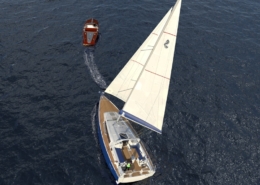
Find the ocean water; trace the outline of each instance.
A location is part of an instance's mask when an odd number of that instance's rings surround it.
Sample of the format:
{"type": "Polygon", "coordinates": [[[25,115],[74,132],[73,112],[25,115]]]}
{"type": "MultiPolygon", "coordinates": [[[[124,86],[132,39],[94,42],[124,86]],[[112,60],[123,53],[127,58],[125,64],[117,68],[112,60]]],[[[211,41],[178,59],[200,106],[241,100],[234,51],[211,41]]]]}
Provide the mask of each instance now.
{"type": "MultiPolygon", "coordinates": [[[[116,184],[105,163],[97,138],[95,117],[96,111],[95,107],[99,97],[99,92],[109,84],[168,10],[176,2],[167,0],[163,1],[147,0],[118,1],[48,0],[1,0],[0,5],[0,185],[61,185],[116,184]],[[82,46],[82,30],[85,19],[95,17],[100,23],[100,38],[96,46],[90,49],[82,46]]],[[[260,32],[260,2],[253,0],[229,0],[223,1],[207,0],[183,0],[170,87],[162,135],[143,129],[141,137],[154,156],[157,170],[153,177],[133,184],[139,185],[200,184],[239,185],[260,185],[260,32]]]]}

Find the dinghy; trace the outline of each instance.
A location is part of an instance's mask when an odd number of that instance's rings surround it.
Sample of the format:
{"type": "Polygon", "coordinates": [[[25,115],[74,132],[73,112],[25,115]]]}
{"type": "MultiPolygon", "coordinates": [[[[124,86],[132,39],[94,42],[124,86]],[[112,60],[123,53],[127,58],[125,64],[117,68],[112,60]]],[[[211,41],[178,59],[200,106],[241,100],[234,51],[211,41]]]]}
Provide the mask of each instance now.
{"type": "Polygon", "coordinates": [[[93,19],[88,19],[85,23],[83,29],[83,45],[86,46],[92,46],[96,44],[98,38],[99,30],[99,24],[97,20],[92,18],[93,19]]]}
{"type": "Polygon", "coordinates": [[[181,5],[181,0],[177,0],[175,6],[171,8],[128,62],[106,89],[100,96],[98,111],[98,132],[99,140],[104,156],[109,168],[113,175],[117,183],[126,183],[138,181],[145,179],[154,175],[157,170],[144,145],[131,124],[136,123],[151,130],[161,134],[162,130],[164,116],[170,81],[176,41],[181,5]],[[112,95],[124,102],[123,108],[119,110],[108,98],[107,94],[112,95]]]}

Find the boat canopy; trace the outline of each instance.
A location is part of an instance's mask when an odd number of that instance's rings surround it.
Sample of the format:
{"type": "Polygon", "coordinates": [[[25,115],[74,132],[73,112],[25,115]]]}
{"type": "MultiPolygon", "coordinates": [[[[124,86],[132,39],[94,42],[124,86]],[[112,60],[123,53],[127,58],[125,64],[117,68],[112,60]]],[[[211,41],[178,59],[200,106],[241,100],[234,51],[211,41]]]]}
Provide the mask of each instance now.
{"type": "Polygon", "coordinates": [[[141,140],[135,136],[135,135],[129,127],[122,118],[120,119],[117,118],[121,116],[116,112],[105,112],[104,115],[106,123],[106,126],[109,133],[110,141],[110,146],[114,146],[124,141],[128,141],[131,140],[131,143],[136,143],[136,144],[141,140]]]}

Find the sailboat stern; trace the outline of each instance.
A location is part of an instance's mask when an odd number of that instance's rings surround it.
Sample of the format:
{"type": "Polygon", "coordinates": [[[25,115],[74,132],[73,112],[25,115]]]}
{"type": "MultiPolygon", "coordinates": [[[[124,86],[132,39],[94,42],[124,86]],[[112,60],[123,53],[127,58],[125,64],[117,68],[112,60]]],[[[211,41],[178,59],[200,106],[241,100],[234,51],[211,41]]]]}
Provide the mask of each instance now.
{"type": "Polygon", "coordinates": [[[102,95],[100,99],[99,106],[99,129],[98,131],[99,139],[103,154],[110,170],[115,178],[117,183],[128,183],[142,180],[152,176],[155,172],[155,168],[143,144],[133,128],[129,122],[118,114],[119,111],[114,104],[110,101],[103,95],[102,95]],[[127,165],[129,163],[130,166],[127,170],[127,165]]]}

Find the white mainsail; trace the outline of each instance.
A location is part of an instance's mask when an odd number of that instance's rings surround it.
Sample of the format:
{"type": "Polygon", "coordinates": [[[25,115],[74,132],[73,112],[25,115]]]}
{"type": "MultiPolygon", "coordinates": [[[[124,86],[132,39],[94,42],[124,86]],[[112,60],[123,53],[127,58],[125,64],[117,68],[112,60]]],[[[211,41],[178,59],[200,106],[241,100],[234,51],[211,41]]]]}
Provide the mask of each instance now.
{"type": "Polygon", "coordinates": [[[105,92],[110,94],[120,99],[125,102],[128,98],[133,88],[136,83],[137,78],[139,77],[142,70],[147,61],[148,57],[149,57],[154,46],[170,14],[170,9],[168,12],[156,27],[147,38],[128,62],[120,72],[117,76],[106,89],[105,92]]]}
{"type": "Polygon", "coordinates": [[[106,90],[105,92],[113,95],[126,102],[121,112],[119,113],[125,117],[139,124],[155,131],[161,133],[169,86],[175,48],[179,19],[181,4],[181,0],[177,0],[175,6],[169,10],[162,20],[145,41],[106,90]]]}

